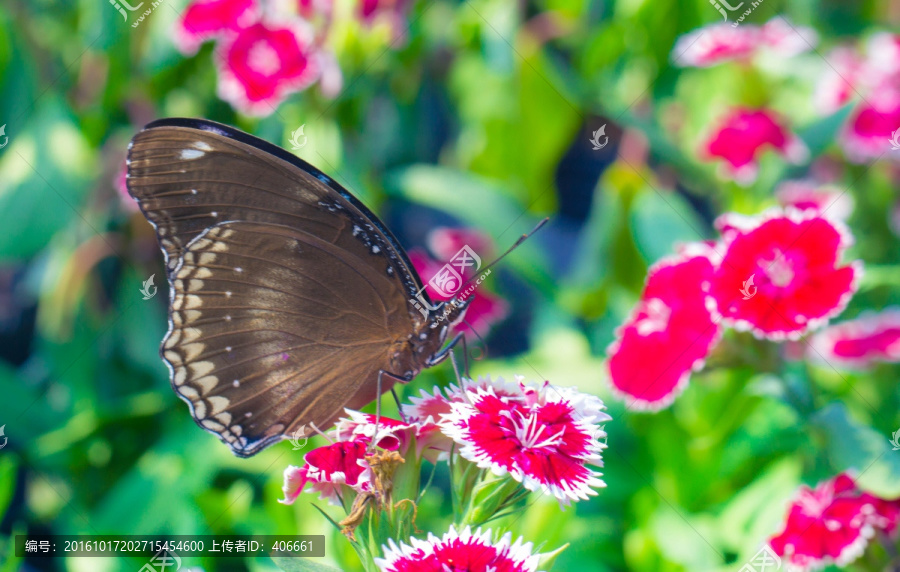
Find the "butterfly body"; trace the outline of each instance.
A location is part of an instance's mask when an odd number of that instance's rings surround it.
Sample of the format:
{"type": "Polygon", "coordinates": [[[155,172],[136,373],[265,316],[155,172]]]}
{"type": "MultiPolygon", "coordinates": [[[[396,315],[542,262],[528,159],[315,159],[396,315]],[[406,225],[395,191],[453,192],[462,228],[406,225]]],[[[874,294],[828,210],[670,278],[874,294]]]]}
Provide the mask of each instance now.
{"type": "Polygon", "coordinates": [[[169,328],[160,351],[170,370],[173,389],[189,404],[197,424],[220,437],[238,456],[249,456],[299,430],[326,429],[348,408],[361,409],[398,381],[406,382],[445,357],[441,349],[453,324],[463,317],[468,301],[454,302],[445,317],[443,303],[423,316],[409,301],[421,294],[422,283],[396,239],[364,205],[329,177],[284,150],[229,127],[201,120],[171,119],[151,123],[133,139],[128,158],[128,188],[155,229],[165,257],[170,290],[169,328]]]}

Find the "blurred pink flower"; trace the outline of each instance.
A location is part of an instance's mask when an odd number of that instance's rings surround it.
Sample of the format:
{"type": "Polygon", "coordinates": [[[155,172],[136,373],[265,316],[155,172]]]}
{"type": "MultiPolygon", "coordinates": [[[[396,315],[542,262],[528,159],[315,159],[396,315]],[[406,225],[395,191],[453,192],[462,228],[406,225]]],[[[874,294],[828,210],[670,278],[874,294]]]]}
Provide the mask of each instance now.
{"type": "Polygon", "coordinates": [[[771,111],[736,108],[729,112],[721,121],[701,149],[701,158],[708,160],[719,157],[725,161],[727,174],[742,184],[748,184],[755,180],[758,169],[758,156],[767,147],[771,147],[791,163],[800,163],[807,157],[808,152],[804,144],[786,128],[781,123],[780,119],[771,111]]]}
{"type": "Polygon", "coordinates": [[[857,96],[857,90],[861,85],[866,75],[866,63],[864,59],[855,48],[848,46],[837,46],[825,58],[828,65],[824,66],[815,89],[814,96],[815,107],[821,114],[825,115],[833,113],[857,96]]]}
{"type": "Polygon", "coordinates": [[[846,221],[852,213],[854,206],[854,202],[852,196],[838,187],[826,185],[820,185],[811,180],[789,180],[781,183],[775,191],[775,196],[782,207],[791,207],[801,210],[812,210],[822,213],[826,216],[839,220],[846,221]]]}
{"type": "Polygon", "coordinates": [[[707,306],[703,285],[711,279],[715,267],[711,259],[714,255],[708,246],[699,244],[685,250],[682,255],[660,260],[649,269],[641,299],[626,322],[616,330],[616,340],[607,348],[609,378],[614,392],[625,400],[629,408],[655,410],[668,406],[688,383],[691,372],[701,369],[705,359],[720,337],[721,329],[713,320],[707,306]]]}
{"type": "Polygon", "coordinates": [[[604,442],[606,435],[600,424],[610,420],[600,399],[573,389],[551,386],[546,382],[539,386],[528,386],[519,381],[522,398],[508,397],[494,392],[492,388],[465,389],[465,402],[450,401],[451,413],[443,415],[440,425],[443,432],[461,446],[459,452],[462,457],[497,475],[507,474],[531,491],[541,490],[556,497],[561,505],[597,494],[593,489],[605,486],[598,472],[591,470],[588,465],[602,466],[601,452],[606,446],[604,442]]]}
{"type": "Polygon", "coordinates": [[[752,331],[755,336],[772,340],[797,339],[804,333],[822,326],[832,317],[843,311],[856,289],[862,270],[861,261],[855,261],[845,266],[839,266],[842,253],[852,242],[852,237],[842,223],[822,217],[817,211],[802,211],[774,209],[756,217],[726,214],[716,220],[716,226],[723,230],[725,254],[710,282],[710,305],[716,319],[721,316],[723,323],[740,331],[752,331]]]}
{"type": "Polygon", "coordinates": [[[410,544],[401,543],[398,547],[394,540],[389,540],[388,546],[383,547],[385,558],[375,558],[376,564],[381,572],[447,572],[452,570],[482,572],[537,572],[540,555],[534,554],[531,542],[522,544],[522,538],[512,542],[512,535],[508,532],[497,542],[492,541],[492,531],[479,529],[473,534],[468,526],[459,533],[451,524],[450,530],[439,539],[429,532],[428,540],[410,539],[410,544]]]}
{"type": "Polygon", "coordinates": [[[900,91],[887,90],[877,94],[871,94],[854,109],[839,136],[839,141],[847,158],[853,163],[862,163],[885,156],[891,157],[893,131],[900,129],[900,91]]]}
{"type": "Polygon", "coordinates": [[[220,37],[227,32],[233,32],[248,27],[258,20],[260,13],[260,7],[256,0],[195,0],[189,4],[176,23],[174,38],[175,44],[182,53],[189,55],[194,54],[202,43],[208,40],[220,37]]]}
{"type": "Polygon", "coordinates": [[[825,362],[831,365],[857,369],[864,369],[870,367],[876,362],[900,362],[900,308],[891,308],[881,312],[865,314],[856,319],[831,326],[816,334],[810,342],[811,350],[807,353],[811,359],[825,362]]]}
{"type": "Polygon", "coordinates": [[[359,0],[359,16],[364,24],[372,25],[379,21],[384,21],[390,26],[395,42],[405,39],[407,30],[407,14],[412,4],[411,0],[359,0]]]}
{"type": "Polygon", "coordinates": [[[298,20],[290,23],[273,25],[259,22],[230,35],[217,46],[217,65],[220,77],[219,86],[219,96],[245,113],[252,115],[269,115],[290,94],[308,86],[319,77],[320,71],[312,44],[312,32],[302,21],[298,20]]]}
{"type": "Polygon", "coordinates": [[[870,539],[878,528],[890,532],[896,529],[899,501],[886,501],[859,490],[850,475],[842,473],[832,479],[822,482],[814,489],[804,486],[799,490],[788,511],[783,531],[769,540],[769,546],[787,563],[790,570],[814,570],[833,563],[839,566],[844,566],[856,560],[864,551],[870,539]]]}
{"type": "Polygon", "coordinates": [[[793,26],[780,16],[771,20],[761,27],[747,24],[737,27],[727,23],[717,23],[705,26],[682,36],[677,40],[672,51],[672,58],[675,64],[682,67],[708,67],[731,61],[747,63],[763,49],[775,53],[780,57],[790,57],[809,50],[816,45],[818,38],[814,30],[799,26],[793,26]]]}
{"type": "MultiPolygon", "coordinates": [[[[465,319],[480,335],[486,336],[494,324],[505,318],[508,314],[508,305],[505,300],[492,294],[483,287],[479,287],[469,296],[473,298],[466,311],[465,319]]],[[[450,297],[441,295],[433,286],[428,283],[443,267],[443,263],[431,258],[423,249],[413,248],[407,253],[416,271],[425,283],[426,291],[433,302],[450,300],[450,297]]],[[[469,326],[462,321],[453,328],[457,331],[469,331],[469,326]]],[[[462,277],[465,281],[473,276],[469,273],[462,277]]],[[[452,251],[450,256],[456,253],[458,251],[452,251]]]]}

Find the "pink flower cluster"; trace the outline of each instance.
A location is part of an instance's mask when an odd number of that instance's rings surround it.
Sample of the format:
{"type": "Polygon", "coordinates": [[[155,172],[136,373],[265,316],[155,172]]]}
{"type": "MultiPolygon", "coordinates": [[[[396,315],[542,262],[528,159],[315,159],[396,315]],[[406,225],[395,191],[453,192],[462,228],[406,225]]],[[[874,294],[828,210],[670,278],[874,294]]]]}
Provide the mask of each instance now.
{"type": "Polygon", "coordinates": [[[815,488],[802,487],[790,505],[782,532],[769,539],[769,545],[788,565],[788,570],[814,570],[833,563],[839,566],[845,566],[860,556],[866,548],[869,540],[878,530],[889,536],[895,536],[900,515],[900,500],[885,500],[860,490],[850,475],[843,473],[821,483],[815,488]]]}
{"type": "MultiPolygon", "coordinates": [[[[203,43],[211,40],[216,42],[215,61],[219,76],[218,92],[220,97],[245,114],[262,116],[271,114],[290,94],[302,90],[319,80],[324,95],[333,97],[341,90],[341,73],[334,56],[325,46],[332,18],[332,0],[294,0],[287,2],[272,0],[192,0],[178,20],[174,33],[175,44],[186,55],[193,55],[203,43]]],[[[402,27],[402,16],[406,8],[404,1],[363,0],[358,9],[359,18],[367,24],[386,13],[397,27],[402,27]]]]}
{"type": "Polygon", "coordinates": [[[692,371],[698,371],[720,338],[723,326],[754,333],[755,337],[777,341],[798,339],[804,334],[823,325],[843,310],[857,287],[862,268],[858,260],[844,266],[840,257],[853,240],[843,223],[824,217],[818,209],[799,210],[788,206],[753,217],[726,213],[715,222],[722,235],[716,243],[689,244],[676,256],[662,260],[650,268],[641,298],[624,325],[617,330],[617,339],[608,347],[608,373],[614,391],[623,397],[631,408],[656,410],[669,405],[686,385],[692,371]]]}
{"type": "Polygon", "coordinates": [[[900,363],[900,308],[890,308],[878,313],[867,313],[856,319],[831,326],[816,334],[811,340],[809,356],[815,361],[823,361],[829,364],[850,369],[865,369],[877,362],[900,363]]]}
{"type": "Polygon", "coordinates": [[[484,378],[430,393],[425,392],[403,407],[405,421],[382,417],[376,428],[374,415],[348,411],[348,418],[340,420],[329,436],[335,442],[307,453],[303,467],[289,466],[284,472],[284,504],[293,503],[307,484],[324,499],[339,505],[343,486],[361,494],[373,490],[372,473],[365,459],[366,451],[373,442],[375,446],[404,453],[412,442],[416,442],[417,454],[436,460],[445,459],[454,446],[462,457],[498,475],[508,474],[530,490],[542,490],[553,495],[563,503],[597,494],[590,488],[604,486],[597,473],[585,465],[602,465],[601,453],[606,435],[599,424],[609,420],[601,400],[569,388],[558,388],[547,383],[537,386],[525,384],[521,379],[514,383],[484,378]]]}
{"type": "Polygon", "coordinates": [[[880,157],[890,150],[889,143],[895,130],[900,126],[900,35],[883,32],[873,35],[862,48],[845,45],[834,48],[826,57],[828,64],[824,69],[815,91],[815,104],[820,113],[829,114],[854,101],[858,100],[839,136],[839,142],[850,161],[861,163],[880,157]]]}

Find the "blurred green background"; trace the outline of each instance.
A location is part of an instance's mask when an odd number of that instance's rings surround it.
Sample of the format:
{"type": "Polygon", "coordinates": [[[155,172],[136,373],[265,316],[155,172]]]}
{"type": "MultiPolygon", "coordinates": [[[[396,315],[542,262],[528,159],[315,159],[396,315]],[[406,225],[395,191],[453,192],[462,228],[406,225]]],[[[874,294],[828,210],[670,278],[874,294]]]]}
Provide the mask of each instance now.
{"type": "MultiPolygon", "coordinates": [[[[605,350],[639,295],[648,266],[680,242],[713,238],[712,218],[731,209],[751,214],[775,203],[771,193],[778,180],[803,175],[809,164],[789,167],[773,154],[764,156],[759,180],[747,188],[717,178],[715,165],[697,159],[697,147],[710,122],[732,105],[768,105],[786,115],[815,158],[842,158],[834,140],[848,109],[820,118],[811,105],[817,77],[828,69],[821,56],[832,46],[900,26],[900,1],[766,0],[746,20],[758,25],[779,14],[819,31],[819,47],[788,62],[777,58],[755,67],[728,64],[708,69],[674,68],[669,55],[678,36],[721,18],[707,0],[489,0],[416,2],[404,17],[408,30],[403,40],[351,20],[336,22],[331,45],[344,76],[343,89],[331,100],[316,87],[292,95],[268,118],[248,118],[217,97],[212,43],[188,58],[173,47],[172,28],[186,2],[167,0],[135,29],[105,0],[5,0],[0,7],[0,120],[10,141],[0,154],[0,417],[8,443],[0,452],[0,570],[138,570],[141,559],[68,559],[23,561],[13,556],[10,539],[15,533],[94,534],[326,533],[328,562],[356,571],[352,550],[303,496],[293,507],[280,506],[282,469],[303,459],[286,441],[250,459],[238,459],[192,421],[186,406],[173,393],[157,349],[167,327],[163,261],[148,223],[128,208],[115,187],[129,140],[142,125],[161,116],[197,116],[228,123],[288,148],[291,132],[303,125],[310,142],[297,153],[338,180],[381,216],[408,247],[423,246],[428,230],[440,224],[476,227],[503,248],[541,217],[552,216],[551,225],[504,262],[489,287],[511,304],[510,314],[488,337],[491,358],[473,364],[473,373],[546,379],[602,396],[612,414],[604,472],[608,488],[563,512],[546,497],[502,525],[549,550],[570,542],[555,570],[737,570],[778,527],[794,489],[848,468],[869,469],[865,485],[886,495],[900,496],[900,452],[891,452],[886,438],[900,425],[896,364],[857,374],[785,359],[781,347],[731,332],[674,406],[655,415],[631,412],[609,394],[603,366],[605,350]],[[592,151],[590,134],[604,124],[611,145],[592,151]],[[161,294],[145,302],[138,290],[153,273],[161,294]]],[[[886,160],[873,165],[846,165],[840,180],[857,202],[849,224],[858,242],[850,252],[872,269],[843,317],[900,302],[900,242],[889,226],[898,173],[886,160]]],[[[446,474],[440,472],[419,510],[418,528],[440,534],[446,529],[446,474]]],[[[274,570],[270,559],[185,559],[207,570],[274,570]]],[[[454,379],[448,364],[425,372],[401,391],[408,395],[454,379]]],[[[856,564],[855,570],[878,570],[877,558],[856,564]]]]}

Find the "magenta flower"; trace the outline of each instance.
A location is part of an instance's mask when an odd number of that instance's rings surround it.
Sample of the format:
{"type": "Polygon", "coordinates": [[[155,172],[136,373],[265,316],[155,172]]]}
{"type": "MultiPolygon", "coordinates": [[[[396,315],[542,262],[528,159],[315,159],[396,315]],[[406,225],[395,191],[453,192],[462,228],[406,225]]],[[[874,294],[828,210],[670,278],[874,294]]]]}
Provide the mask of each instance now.
{"type": "Polygon", "coordinates": [[[189,4],[176,24],[174,36],[175,44],[181,52],[187,55],[194,54],[203,42],[220,37],[227,32],[235,32],[251,25],[259,19],[260,9],[256,0],[195,0],[189,4]]]}
{"type": "Polygon", "coordinates": [[[837,187],[818,184],[810,180],[791,180],[781,183],[775,192],[775,196],[781,206],[786,207],[792,207],[799,210],[812,210],[834,219],[846,221],[852,213],[854,206],[854,201],[850,194],[837,187]]]}
{"type": "Polygon", "coordinates": [[[429,533],[428,540],[410,539],[410,544],[401,543],[399,546],[392,540],[383,548],[386,557],[374,559],[376,564],[382,572],[447,572],[451,570],[478,572],[537,572],[540,554],[533,554],[532,543],[523,543],[521,538],[512,543],[512,534],[508,532],[497,542],[492,542],[492,531],[479,529],[473,534],[468,526],[460,533],[452,526],[440,539],[429,533]]]}
{"type": "Polygon", "coordinates": [[[278,502],[291,505],[309,482],[313,492],[318,492],[323,500],[328,500],[331,504],[340,505],[341,489],[345,485],[358,492],[366,492],[372,489],[372,471],[364,460],[368,444],[364,440],[339,441],[330,445],[315,449],[304,455],[304,467],[288,466],[284,472],[283,499],[278,502]]]}
{"type": "Polygon", "coordinates": [[[757,175],[759,156],[765,148],[772,148],[788,161],[794,163],[802,162],[808,154],[805,145],[782,125],[780,120],[771,111],[737,108],[727,114],[701,148],[701,157],[707,160],[719,158],[725,161],[727,175],[742,184],[748,184],[754,181],[757,175]]]}
{"type": "Polygon", "coordinates": [[[811,341],[812,350],[808,353],[812,359],[824,360],[828,364],[854,369],[865,369],[872,366],[875,362],[900,362],[900,308],[891,308],[876,314],[871,312],[856,319],[831,326],[816,334],[811,341]]]}
{"type": "Polygon", "coordinates": [[[490,388],[465,389],[466,402],[451,402],[451,413],[444,415],[440,424],[443,432],[461,446],[460,455],[483,469],[489,469],[496,475],[508,474],[531,491],[541,490],[554,496],[563,504],[597,494],[593,489],[606,485],[598,478],[601,474],[590,469],[586,465],[602,466],[601,452],[606,434],[598,424],[610,420],[600,399],[569,388],[554,387],[545,382],[542,386],[530,387],[520,382],[522,397],[514,398],[499,395],[490,388]]]}
{"type": "Polygon", "coordinates": [[[723,231],[726,252],[710,283],[711,306],[727,325],[741,331],[751,330],[755,336],[773,340],[798,339],[803,333],[818,328],[843,310],[855,291],[862,271],[861,262],[855,261],[845,266],[839,266],[841,254],[852,242],[852,237],[842,223],[822,217],[817,211],[774,210],[757,217],[725,214],[715,222],[723,231]]]}
{"type": "Polygon", "coordinates": [[[360,0],[358,14],[363,23],[370,26],[374,25],[380,21],[385,23],[389,26],[395,42],[403,40],[406,35],[407,24],[406,15],[412,4],[410,0],[360,0]]]}
{"type": "Polygon", "coordinates": [[[403,405],[403,411],[407,419],[428,422],[438,423],[442,420],[443,416],[452,412],[451,403],[460,403],[466,401],[466,392],[491,389],[495,395],[516,400],[523,401],[525,396],[521,385],[517,383],[508,382],[501,378],[493,381],[490,376],[483,376],[475,380],[463,379],[463,389],[453,384],[442,390],[435,385],[431,393],[424,390],[420,390],[421,397],[410,396],[411,404],[403,405]]]}
{"type": "Polygon", "coordinates": [[[847,158],[853,163],[864,163],[884,156],[891,157],[891,147],[890,143],[894,131],[900,127],[900,90],[896,91],[892,89],[869,95],[867,99],[854,109],[839,136],[839,142],[847,158]]]}
{"type": "Polygon", "coordinates": [[[268,115],[290,94],[305,88],[318,78],[321,70],[312,47],[312,33],[302,21],[296,20],[287,24],[270,25],[263,22],[258,22],[231,35],[217,46],[217,65],[220,75],[219,96],[245,113],[253,115],[268,115]]]}
{"type": "Polygon", "coordinates": [[[615,393],[625,399],[629,408],[656,410],[668,406],[688,383],[691,372],[701,369],[707,356],[720,338],[721,328],[713,320],[707,305],[703,287],[713,276],[714,266],[711,260],[715,255],[707,245],[691,245],[680,256],[664,259],[650,267],[642,296],[628,319],[616,332],[616,339],[607,350],[609,358],[607,364],[610,382],[615,393]]]}
{"type": "Polygon", "coordinates": [[[790,506],[783,531],[769,540],[769,544],[775,553],[782,557],[791,569],[807,570],[816,569],[832,563],[842,566],[849,564],[862,554],[877,528],[890,532],[896,527],[897,519],[898,501],[886,501],[860,491],[851,477],[844,473],[821,483],[814,489],[803,486],[790,506]]]}

